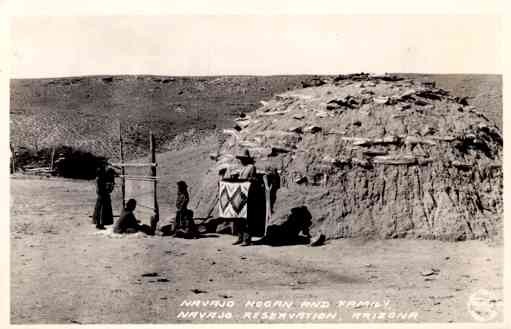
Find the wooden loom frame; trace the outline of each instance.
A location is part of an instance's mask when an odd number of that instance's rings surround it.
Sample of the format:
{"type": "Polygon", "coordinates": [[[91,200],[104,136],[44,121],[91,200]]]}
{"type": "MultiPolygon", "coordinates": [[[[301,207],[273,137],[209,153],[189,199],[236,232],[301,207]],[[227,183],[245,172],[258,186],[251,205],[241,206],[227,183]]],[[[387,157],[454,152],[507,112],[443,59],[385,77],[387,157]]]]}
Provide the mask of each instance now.
{"type": "Polygon", "coordinates": [[[151,130],[149,133],[149,140],[150,156],[151,158],[149,163],[126,163],[124,157],[124,147],[122,135],[122,126],[119,120],[119,132],[120,154],[120,163],[111,164],[114,166],[121,168],[121,181],[122,201],[123,209],[126,205],[126,180],[133,180],[153,182],[153,204],[154,220],[156,223],[159,219],[159,208],[157,198],[157,183],[159,179],[156,168],[157,168],[155,145],[155,138],[151,130]],[[126,175],[125,170],[126,167],[150,167],[151,171],[150,175],[126,175]]]}

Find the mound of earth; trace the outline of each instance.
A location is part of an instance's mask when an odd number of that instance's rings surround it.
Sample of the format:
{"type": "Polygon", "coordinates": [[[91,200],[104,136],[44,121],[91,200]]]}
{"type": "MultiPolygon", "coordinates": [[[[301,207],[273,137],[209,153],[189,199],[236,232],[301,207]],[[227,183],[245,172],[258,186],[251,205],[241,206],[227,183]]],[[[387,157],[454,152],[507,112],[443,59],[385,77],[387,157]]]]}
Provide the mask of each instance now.
{"type": "Polygon", "coordinates": [[[292,206],[306,205],[313,216],[312,232],[322,232],[329,238],[354,237],[358,236],[391,238],[410,237],[455,240],[488,238],[500,234],[502,221],[502,134],[498,126],[463,98],[453,96],[446,90],[437,87],[431,82],[424,82],[392,76],[356,75],[340,76],[325,83],[277,95],[254,112],[237,119],[236,129],[224,130],[229,137],[212,157],[216,161],[204,178],[202,191],[191,202],[198,216],[208,216],[214,207],[219,169],[236,165],[235,154],[247,148],[255,158],[258,171],[265,171],[270,166],[280,170],[282,185],[277,197],[275,221],[281,221],[292,206]]]}

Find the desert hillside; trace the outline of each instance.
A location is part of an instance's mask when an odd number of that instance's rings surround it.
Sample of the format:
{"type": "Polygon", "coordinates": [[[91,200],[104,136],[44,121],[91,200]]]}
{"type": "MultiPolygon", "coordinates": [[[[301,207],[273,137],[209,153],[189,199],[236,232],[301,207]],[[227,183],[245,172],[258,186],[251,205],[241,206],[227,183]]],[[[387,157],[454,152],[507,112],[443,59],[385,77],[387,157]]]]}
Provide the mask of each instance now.
{"type": "Polygon", "coordinates": [[[147,154],[147,137],[150,129],[157,135],[158,151],[162,152],[172,147],[171,142],[174,136],[194,128],[194,137],[205,131],[228,126],[234,116],[256,109],[260,100],[268,99],[275,94],[302,86],[300,82],[309,78],[304,76],[238,77],[173,77],[151,76],[92,76],[51,79],[11,80],[11,142],[18,147],[41,148],[64,144],[109,157],[118,157],[118,121],[122,121],[129,158],[134,158],[147,154]]]}
{"type": "MultiPolygon", "coordinates": [[[[116,158],[118,154],[118,120],[122,121],[127,147],[127,154],[130,159],[147,154],[147,135],[150,128],[157,137],[158,151],[173,150],[213,130],[232,126],[234,117],[259,108],[261,100],[267,100],[276,94],[301,87],[324,77],[297,75],[293,76],[237,76],[203,77],[137,76],[94,76],[39,79],[11,79],[10,120],[11,143],[17,148],[22,147],[37,149],[59,145],[67,145],[100,155],[116,158]],[[185,132],[190,132],[176,141],[174,137],[185,132]]],[[[502,77],[494,75],[412,75],[416,78],[433,80],[441,87],[460,97],[468,97],[468,102],[481,110],[500,127],[502,118],[502,77]]]]}

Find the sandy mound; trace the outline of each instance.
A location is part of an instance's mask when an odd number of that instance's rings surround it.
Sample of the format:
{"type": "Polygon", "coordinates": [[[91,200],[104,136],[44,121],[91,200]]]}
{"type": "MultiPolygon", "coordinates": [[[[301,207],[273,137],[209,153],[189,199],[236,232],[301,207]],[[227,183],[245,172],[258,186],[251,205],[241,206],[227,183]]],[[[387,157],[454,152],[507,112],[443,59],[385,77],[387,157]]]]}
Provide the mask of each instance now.
{"type": "Polygon", "coordinates": [[[360,74],[339,77],[322,85],[292,91],[276,96],[250,115],[238,119],[235,129],[226,131],[230,136],[217,153],[212,155],[216,162],[205,177],[202,190],[192,204],[198,216],[206,216],[214,204],[214,197],[219,168],[235,164],[233,155],[241,149],[249,149],[256,159],[258,168],[263,172],[268,165],[278,168],[281,172],[283,188],[278,193],[276,221],[281,219],[291,206],[306,205],[314,216],[313,232],[322,231],[328,238],[362,236],[401,237],[405,236],[454,240],[485,238],[500,234],[502,218],[502,134],[498,127],[463,98],[451,96],[448,91],[435,87],[435,83],[422,83],[391,76],[371,76],[360,74]]]}

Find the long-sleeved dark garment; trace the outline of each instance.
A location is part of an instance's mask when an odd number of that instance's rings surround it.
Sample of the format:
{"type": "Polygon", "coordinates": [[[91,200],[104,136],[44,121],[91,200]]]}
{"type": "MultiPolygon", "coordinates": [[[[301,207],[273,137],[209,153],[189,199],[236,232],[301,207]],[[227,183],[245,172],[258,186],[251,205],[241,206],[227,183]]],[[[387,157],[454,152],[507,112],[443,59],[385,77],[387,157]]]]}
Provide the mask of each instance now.
{"type": "Polygon", "coordinates": [[[110,225],[113,224],[113,215],[110,194],[112,192],[114,184],[114,176],[100,170],[98,173],[96,180],[96,190],[97,198],[93,215],[93,219],[92,222],[98,226],[110,225]]]}

